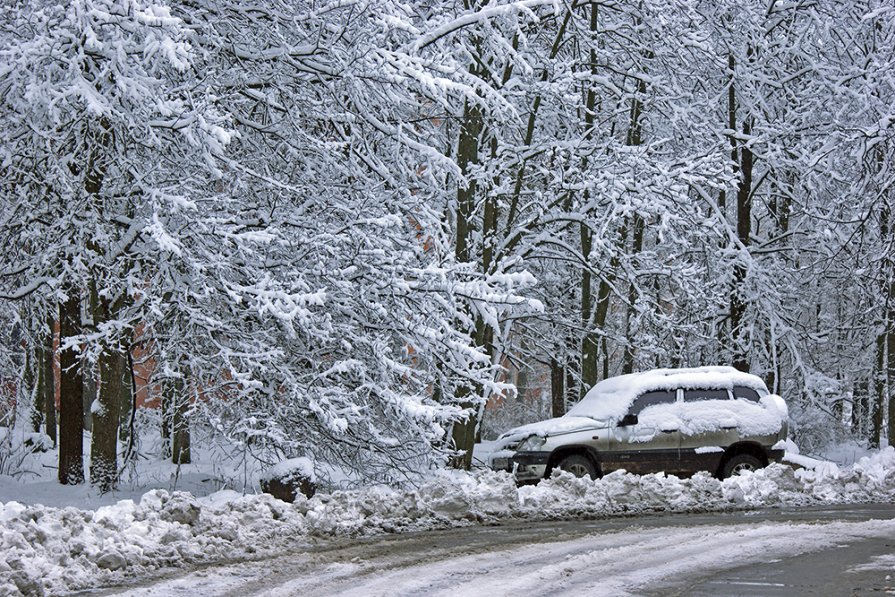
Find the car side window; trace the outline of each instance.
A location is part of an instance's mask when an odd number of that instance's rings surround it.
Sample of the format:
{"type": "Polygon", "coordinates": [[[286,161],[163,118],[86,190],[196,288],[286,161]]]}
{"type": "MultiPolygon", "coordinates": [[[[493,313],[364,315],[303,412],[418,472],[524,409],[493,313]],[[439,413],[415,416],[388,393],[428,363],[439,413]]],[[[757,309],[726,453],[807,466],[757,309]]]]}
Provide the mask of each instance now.
{"type": "Polygon", "coordinates": [[[661,390],[646,392],[637,397],[629,410],[629,414],[638,415],[647,407],[659,404],[676,402],[676,390],[661,390]]]}
{"type": "Polygon", "coordinates": [[[755,389],[750,388],[741,386],[734,386],[733,390],[733,394],[734,398],[740,398],[745,399],[749,401],[756,402],[760,402],[760,397],[758,393],[755,389]]]}
{"type": "Polygon", "coordinates": [[[729,395],[727,389],[686,389],[684,392],[684,402],[690,402],[706,400],[729,400],[729,395]]]}

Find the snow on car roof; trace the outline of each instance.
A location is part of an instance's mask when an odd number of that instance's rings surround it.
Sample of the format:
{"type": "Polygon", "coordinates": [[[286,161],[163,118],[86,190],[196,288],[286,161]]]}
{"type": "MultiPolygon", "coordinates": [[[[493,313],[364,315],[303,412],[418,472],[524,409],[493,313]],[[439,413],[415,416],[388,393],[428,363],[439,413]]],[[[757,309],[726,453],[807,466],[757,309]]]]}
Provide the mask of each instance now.
{"type": "Polygon", "coordinates": [[[678,388],[707,389],[731,389],[735,386],[744,386],[767,393],[766,384],[758,377],[724,365],[698,368],[658,369],[608,378],[596,384],[579,403],[569,409],[565,416],[586,417],[602,420],[621,417],[626,413],[636,397],[645,392],[657,390],[670,390],[678,388]]]}

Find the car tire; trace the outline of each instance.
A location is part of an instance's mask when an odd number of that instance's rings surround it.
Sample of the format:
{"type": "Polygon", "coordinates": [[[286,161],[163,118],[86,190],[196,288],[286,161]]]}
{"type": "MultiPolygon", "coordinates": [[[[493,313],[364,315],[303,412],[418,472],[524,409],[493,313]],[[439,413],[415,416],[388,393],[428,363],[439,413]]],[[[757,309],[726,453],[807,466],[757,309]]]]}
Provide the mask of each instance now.
{"type": "Polygon", "coordinates": [[[588,475],[592,480],[598,477],[596,465],[587,457],[579,454],[572,454],[559,461],[558,466],[561,470],[572,473],[575,476],[581,478],[588,475]]]}
{"type": "Polygon", "coordinates": [[[749,471],[753,472],[765,466],[763,462],[754,456],[747,454],[736,454],[727,460],[724,465],[722,471],[721,478],[724,479],[737,475],[745,471],[749,471]]]}

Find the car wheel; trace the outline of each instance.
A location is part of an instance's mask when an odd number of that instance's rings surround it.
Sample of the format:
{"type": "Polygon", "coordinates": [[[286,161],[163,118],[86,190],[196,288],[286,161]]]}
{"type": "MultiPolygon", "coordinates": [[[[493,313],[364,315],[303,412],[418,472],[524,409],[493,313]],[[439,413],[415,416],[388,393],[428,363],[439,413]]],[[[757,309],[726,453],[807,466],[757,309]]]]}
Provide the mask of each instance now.
{"type": "Polygon", "coordinates": [[[558,466],[561,470],[569,472],[578,478],[588,476],[592,479],[597,479],[597,469],[591,460],[585,456],[578,454],[572,454],[560,460],[558,466]]]}
{"type": "Polygon", "coordinates": [[[745,471],[753,472],[765,466],[761,460],[749,454],[737,454],[730,458],[724,465],[721,478],[724,479],[737,475],[745,471]]]}

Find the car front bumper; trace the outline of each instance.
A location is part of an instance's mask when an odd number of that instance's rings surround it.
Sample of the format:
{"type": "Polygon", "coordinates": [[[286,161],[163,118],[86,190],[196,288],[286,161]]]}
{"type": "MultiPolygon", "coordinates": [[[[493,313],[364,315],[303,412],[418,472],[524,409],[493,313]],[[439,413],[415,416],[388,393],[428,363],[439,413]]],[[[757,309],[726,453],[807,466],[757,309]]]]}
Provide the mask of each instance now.
{"type": "Polygon", "coordinates": [[[502,470],[513,473],[519,482],[534,481],[544,478],[547,468],[550,452],[524,451],[526,452],[516,452],[510,457],[493,459],[491,467],[495,470],[502,470]]]}

